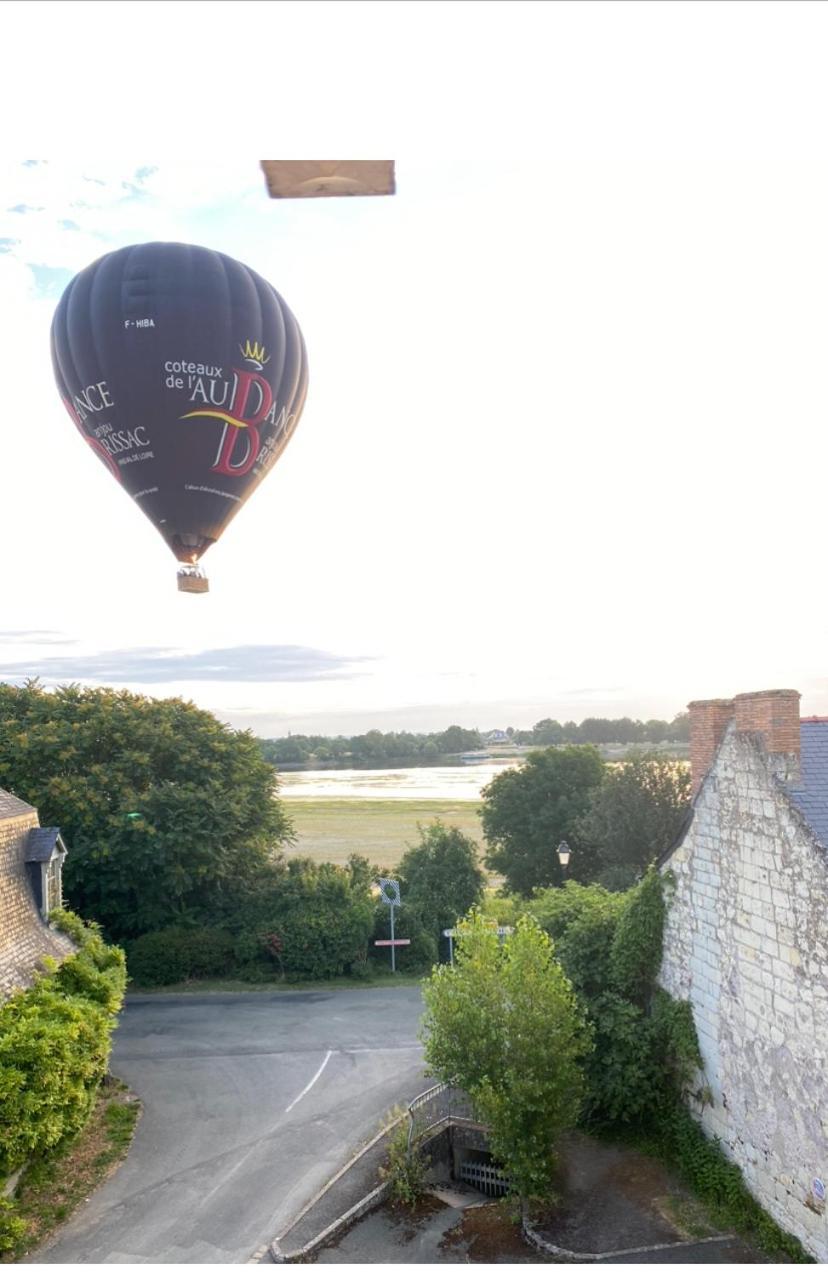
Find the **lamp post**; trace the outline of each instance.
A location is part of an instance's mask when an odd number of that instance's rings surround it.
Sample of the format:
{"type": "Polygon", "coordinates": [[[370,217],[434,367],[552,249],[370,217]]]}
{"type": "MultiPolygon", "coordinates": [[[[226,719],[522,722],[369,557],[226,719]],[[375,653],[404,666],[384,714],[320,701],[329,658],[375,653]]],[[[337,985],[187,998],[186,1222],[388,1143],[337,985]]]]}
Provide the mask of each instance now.
{"type": "Polygon", "coordinates": [[[559,843],[557,850],[557,854],[562,871],[562,877],[565,878],[567,874],[567,870],[570,858],[571,852],[567,842],[564,840],[559,843]]]}

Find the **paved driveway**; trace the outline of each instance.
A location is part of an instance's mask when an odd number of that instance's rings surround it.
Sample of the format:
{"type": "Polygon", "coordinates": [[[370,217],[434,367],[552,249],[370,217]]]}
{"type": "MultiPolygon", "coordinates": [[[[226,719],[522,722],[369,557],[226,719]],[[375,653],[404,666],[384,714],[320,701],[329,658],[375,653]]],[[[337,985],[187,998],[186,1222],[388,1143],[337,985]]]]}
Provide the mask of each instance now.
{"type": "Polygon", "coordinates": [[[144,1110],[130,1154],[122,1166],[49,1245],[28,1261],[44,1263],[242,1263],[279,1232],[378,1125],[389,1108],[424,1089],[422,1051],[416,1037],[422,1005],[419,987],[326,992],[130,997],[116,1036],[112,1068],[142,1098],[144,1110]]]}

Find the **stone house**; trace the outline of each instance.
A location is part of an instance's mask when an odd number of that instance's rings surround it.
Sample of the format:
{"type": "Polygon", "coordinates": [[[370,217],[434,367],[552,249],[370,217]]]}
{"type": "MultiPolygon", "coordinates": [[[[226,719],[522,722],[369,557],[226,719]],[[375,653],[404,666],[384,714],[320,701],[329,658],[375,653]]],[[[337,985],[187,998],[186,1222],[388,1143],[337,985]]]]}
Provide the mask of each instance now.
{"type": "Polygon", "coordinates": [[[753,1195],[782,1227],[795,1235],[818,1261],[828,1261],[828,1224],[825,1210],[828,1152],[828,718],[799,718],[799,692],[774,690],[690,703],[693,804],[682,832],[661,860],[662,872],[672,872],[675,888],[667,919],[660,983],[670,994],[691,1002],[704,1063],[693,1104],[703,1127],[742,1170],[753,1195]]]}
{"type": "Polygon", "coordinates": [[[37,810],[4,790],[0,790],[0,1003],[18,989],[31,986],[42,957],[47,955],[60,959],[76,951],[70,940],[50,927],[47,921],[49,911],[61,903],[61,872],[66,850],[57,828],[40,829],[37,810]]]}

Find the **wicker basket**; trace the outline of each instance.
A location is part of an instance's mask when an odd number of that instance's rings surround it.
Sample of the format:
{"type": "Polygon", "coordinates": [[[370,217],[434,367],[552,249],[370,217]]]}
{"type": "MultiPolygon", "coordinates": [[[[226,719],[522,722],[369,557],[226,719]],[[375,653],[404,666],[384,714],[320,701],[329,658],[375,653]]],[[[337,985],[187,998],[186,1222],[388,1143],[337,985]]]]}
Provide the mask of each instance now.
{"type": "Polygon", "coordinates": [[[179,591],[184,592],[201,594],[209,592],[209,583],[208,578],[199,571],[184,569],[178,572],[177,577],[178,587],[179,591]]]}

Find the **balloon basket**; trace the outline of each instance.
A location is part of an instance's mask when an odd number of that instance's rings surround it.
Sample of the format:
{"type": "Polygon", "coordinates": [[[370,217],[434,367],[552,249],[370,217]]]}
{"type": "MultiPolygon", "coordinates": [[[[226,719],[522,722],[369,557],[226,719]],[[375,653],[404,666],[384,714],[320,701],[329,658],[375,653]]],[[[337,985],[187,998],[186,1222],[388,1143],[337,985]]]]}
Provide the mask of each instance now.
{"type": "Polygon", "coordinates": [[[177,574],[178,591],[182,592],[202,594],[209,592],[209,581],[199,567],[186,567],[179,570],[177,574]]]}

